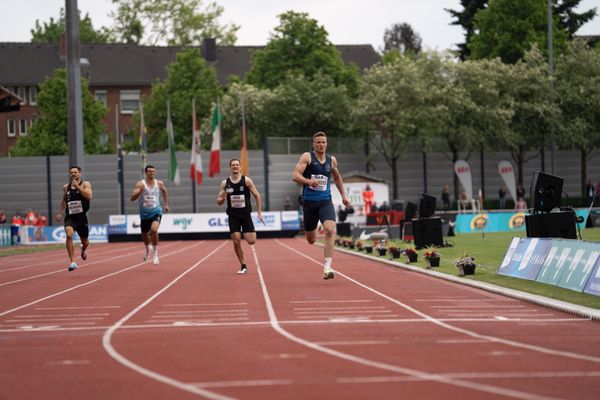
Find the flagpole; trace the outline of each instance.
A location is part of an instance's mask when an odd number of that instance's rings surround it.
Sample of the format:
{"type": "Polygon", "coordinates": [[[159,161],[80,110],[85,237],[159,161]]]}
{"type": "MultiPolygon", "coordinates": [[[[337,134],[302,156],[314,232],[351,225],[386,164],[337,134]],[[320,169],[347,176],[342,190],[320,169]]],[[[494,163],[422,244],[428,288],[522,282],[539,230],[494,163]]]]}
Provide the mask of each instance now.
{"type": "Polygon", "coordinates": [[[116,143],[117,147],[118,167],[117,174],[119,190],[119,207],[120,213],[122,216],[125,212],[124,211],[124,168],[122,147],[120,135],[119,124],[119,108],[118,103],[115,107],[115,121],[116,143]]]}
{"type": "MultiPolygon", "coordinates": [[[[194,215],[197,211],[196,196],[196,169],[195,167],[191,170],[193,171],[192,182],[192,193],[193,207],[193,211],[194,215]]],[[[196,118],[195,113],[195,96],[192,101],[192,114],[193,112],[192,119],[192,132],[196,131],[195,130],[195,122],[196,118]]],[[[193,134],[192,143],[192,156],[193,158],[193,153],[195,150],[194,139],[195,141],[195,137],[193,134]]]]}

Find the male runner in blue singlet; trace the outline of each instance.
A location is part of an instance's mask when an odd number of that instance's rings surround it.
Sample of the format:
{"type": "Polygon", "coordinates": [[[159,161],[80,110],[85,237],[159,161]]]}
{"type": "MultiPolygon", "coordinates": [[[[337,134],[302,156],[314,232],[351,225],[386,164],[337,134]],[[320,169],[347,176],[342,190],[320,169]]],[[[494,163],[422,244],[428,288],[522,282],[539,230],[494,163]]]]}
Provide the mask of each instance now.
{"type": "Polygon", "coordinates": [[[334,239],[336,215],[331,196],[330,181],[332,177],[346,207],[351,207],[346,195],[341,174],[338,170],[336,158],[327,153],[327,138],[325,132],[318,132],[313,135],[313,151],[303,153],[295,167],[292,180],[304,186],[303,193],[304,200],[303,204],[305,236],[309,244],[313,244],[316,240],[316,231],[319,220],[323,225],[325,234],[324,257],[324,279],[333,279],[335,274],[331,266],[334,246],[334,239]]]}
{"type": "Polygon", "coordinates": [[[66,235],[66,246],[70,262],[68,272],[77,269],[77,265],[74,260],[74,253],[73,240],[74,232],[77,232],[81,241],[81,259],[87,260],[87,248],[89,244],[88,236],[89,236],[88,220],[86,214],[89,209],[92,198],[92,191],[91,182],[81,180],[81,168],[78,166],[71,166],[69,170],[70,182],[63,186],[63,198],[61,202],[60,210],[56,217],[56,222],[61,220],[63,210],[65,210],[64,227],[66,235]]]}
{"type": "Polygon", "coordinates": [[[159,264],[158,249],[158,231],[162,217],[162,209],[160,199],[161,193],[164,201],[164,208],[165,212],[169,212],[168,194],[165,185],[161,180],[155,179],[156,171],[155,167],[148,164],[145,168],[145,179],[138,181],[130,197],[131,201],[138,200],[141,223],[140,225],[142,236],[145,246],[144,260],[145,262],[151,252],[154,264],[159,264]]]}

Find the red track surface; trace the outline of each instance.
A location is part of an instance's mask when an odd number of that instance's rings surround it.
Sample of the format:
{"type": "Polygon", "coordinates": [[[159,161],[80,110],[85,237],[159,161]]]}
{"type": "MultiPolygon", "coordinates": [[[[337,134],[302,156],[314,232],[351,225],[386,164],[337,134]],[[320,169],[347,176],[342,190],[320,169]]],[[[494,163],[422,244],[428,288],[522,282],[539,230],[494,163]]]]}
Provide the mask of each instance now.
{"type": "Polygon", "coordinates": [[[600,324],[531,304],[345,254],[336,254],[333,267],[339,272],[334,280],[322,280],[322,250],[299,239],[262,240],[252,249],[245,245],[249,274],[236,275],[237,263],[229,241],[165,242],[160,245],[161,264],[142,263],[143,246],[139,243],[91,245],[88,258],[77,270],[68,273],[65,250],[0,259],[0,399],[185,399],[189,398],[236,399],[454,399],[597,399],[600,392],[600,324]]]}

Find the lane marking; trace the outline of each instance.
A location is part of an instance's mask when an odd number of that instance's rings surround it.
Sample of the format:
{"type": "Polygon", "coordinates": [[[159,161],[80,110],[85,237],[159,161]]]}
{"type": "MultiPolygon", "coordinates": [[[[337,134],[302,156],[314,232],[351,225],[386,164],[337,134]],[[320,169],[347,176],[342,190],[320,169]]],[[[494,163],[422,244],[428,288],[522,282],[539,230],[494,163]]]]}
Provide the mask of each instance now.
{"type": "Polygon", "coordinates": [[[115,308],[119,308],[122,306],[92,306],[84,307],[86,306],[82,306],[80,307],[37,307],[33,309],[38,310],[63,310],[82,309],[86,309],[109,308],[113,309],[115,308]]]}
{"type": "Polygon", "coordinates": [[[203,388],[221,388],[244,387],[269,386],[284,385],[289,385],[293,383],[293,380],[289,379],[262,379],[258,380],[246,380],[224,381],[205,382],[193,383],[191,384],[198,387],[203,388]]]}
{"type": "Polygon", "coordinates": [[[314,342],[320,345],[344,346],[365,345],[385,345],[393,343],[388,340],[366,340],[360,341],[326,341],[314,342]]]}
{"type": "MultiPolygon", "coordinates": [[[[107,274],[94,279],[84,283],[73,286],[69,288],[52,294],[31,302],[5,311],[0,313],[0,317],[19,310],[44,301],[61,295],[72,291],[92,284],[97,282],[141,266],[147,263],[143,261],[132,266],[107,274]]],[[[197,245],[197,243],[162,255],[160,257],[166,257],[180,252],[188,249],[197,245]]]]}
{"type": "Polygon", "coordinates": [[[299,308],[297,307],[293,309],[295,310],[339,310],[360,309],[382,309],[387,307],[381,306],[367,306],[365,307],[327,307],[299,308]]]}
{"type": "Polygon", "coordinates": [[[290,303],[356,303],[373,302],[373,300],[307,300],[303,301],[290,301],[290,303]]]}
{"type": "Polygon", "coordinates": [[[112,337],[117,330],[122,327],[124,323],[133,317],[133,316],[176,283],[182,278],[201,264],[211,256],[219,251],[230,240],[226,240],[221,244],[165,286],[135,308],[106,330],[102,338],[102,343],[105,350],[111,357],[124,366],[149,378],[176,388],[195,394],[200,395],[212,400],[232,400],[233,398],[203,389],[192,384],[183,382],[143,367],[127,358],[116,350],[113,346],[111,341],[112,337]]]}
{"type": "MultiPolygon", "coordinates": [[[[527,349],[536,352],[575,359],[600,363],[600,357],[592,356],[547,348],[541,346],[524,343],[489,335],[485,335],[449,324],[439,319],[433,317],[393,298],[368,286],[363,284],[343,273],[336,271],[337,274],[355,284],[393,303],[398,305],[430,322],[443,328],[469,336],[478,339],[482,339],[497,343],[501,343],[510,346],[527,349]]],[[[321,267],[320,262],[296,250],[276,239],[274,240],[299,255],[312,261],[321,267]]]]}
{"type": "Polygon", "coordinates": [[[182,306],[186,307],[193,306],[230,306],[243,305],[247,305],[247,303],[198,303],[194,304],[168,304],[163,306],[166,307],[178,307],[182,306]]]}

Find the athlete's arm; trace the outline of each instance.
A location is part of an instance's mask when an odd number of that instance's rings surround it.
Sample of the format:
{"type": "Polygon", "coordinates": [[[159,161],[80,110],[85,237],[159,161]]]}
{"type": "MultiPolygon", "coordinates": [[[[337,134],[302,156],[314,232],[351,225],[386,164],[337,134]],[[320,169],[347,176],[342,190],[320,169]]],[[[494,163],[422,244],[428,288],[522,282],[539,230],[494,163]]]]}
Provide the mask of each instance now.
{"type": "Polygon", "coordinates": [[[131,194],[130,199],[132,201],[136,201],[142,192],[144,187],[142,181],[138,181],[135,186],[131,194]]]}
{"type": "Polygon", "coordinates": [[[220,205],[224,204],[226,195],[225,192],[225,188],[226,180],[223,180],[220,185],[220,190],[217,199],[217,204],[220,205]]]}
{"type": "Polygon", "coordinates": [[[162,181],[158,180],[159,189],[162,195],[164,202],[164,208],[165,212],[169,212],[170,210],[169,202],[168,197],[168,193],[166,187],[162,181]]]}
{"type": "Polygon", "coordinates": [[[253,180],[248,177],[246,177],[246,185],[251,193],[255,198],[256,203],[257,207],[257,214],[260,221],[265,225],[265,222],[262,216],[262,202],[260,193],[258,191],[255,186],[253,180]]]}
{"type": "Polygon", "coordinates": [[[92,190],[91,183],[88,181],[83,181],[81,184],[77,183],[75,185],[79,190],[83,198],[89,201],[93,200],[92,199],[92,190]]]}
{"type": "Polygon", "coordinates": [[[62,217],[62,213],[63,213],[67,206],[66,201],[66,195],[68,184],[65,184],[63,187],[63,195],[59,211],[56,215],[55,217],[56,221],[60,221],[62,217]]]}
{"type": "Polygon", "coordinates": [[[332,156],[332,172],[335,184],[338,190],[342,197],[342,202],[346,207],[350,207],[351,204],[348,199],[345,191],[342,177],[337,167],[337,159],[332,156]]]}
{"type": "Polygon", "coordinates": [[[315,180],[308,179],[303,176],[304,172],[310,163],[311,159],[310,153],[306,152],[301,155],[294,169],[293,176],[293,181],[299,184],[306,186],[310,186],[314,188],[318,188],[318,182],[315,180]]]}

